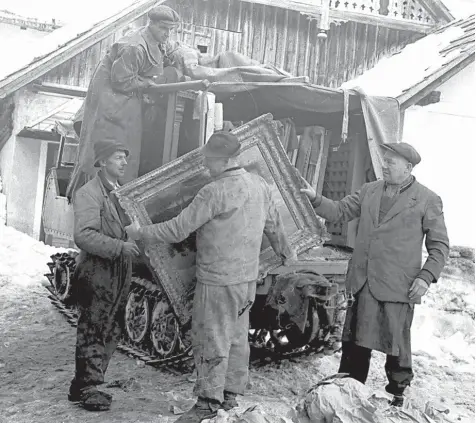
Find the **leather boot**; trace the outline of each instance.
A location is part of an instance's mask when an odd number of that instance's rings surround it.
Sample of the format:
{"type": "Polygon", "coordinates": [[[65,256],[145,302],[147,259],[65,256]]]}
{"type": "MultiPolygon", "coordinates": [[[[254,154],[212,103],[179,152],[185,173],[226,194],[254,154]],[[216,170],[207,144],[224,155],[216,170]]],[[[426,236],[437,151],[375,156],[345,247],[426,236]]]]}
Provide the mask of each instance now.
{"type": "Polygon", "coordinates": [[[234,408],[239,406],[239,405],[236,399],[237,395],[237,394],[232,392],[226,391],[224,391],[224,401],[222,404],[222,408],[226,411],[228,411],[234,408]]]}
{"type": "Polygon", "coordinates": [[[221,404],[216,401],[199,397],[196,404],[188,411],[181,416],[175,423],[199,423],[206,419],[210,419],[216,416],[219,408],[221,408],[221,404]]]}

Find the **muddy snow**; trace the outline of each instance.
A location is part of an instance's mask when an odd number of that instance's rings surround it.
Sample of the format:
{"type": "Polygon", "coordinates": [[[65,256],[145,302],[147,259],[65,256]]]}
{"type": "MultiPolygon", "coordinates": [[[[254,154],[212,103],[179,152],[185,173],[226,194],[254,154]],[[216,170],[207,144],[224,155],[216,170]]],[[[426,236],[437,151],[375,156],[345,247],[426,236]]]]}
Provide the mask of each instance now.
{"type": "MultiPolygon", "coordinates": [[[[179,375],[166,370],[157,370],[117,352],[113,357],[107,374],[106,389],[115,397],[110,412],[94,413],[86,411],[67,401],[67,392],[74,368],[75,331],[50,303],[44,285],[48,283],[43,274],[47,272],[46,264],[50,255],[60,250],[42,244],[8,227],[0,226],[0,422],[153,422],[172,423],[179,417],[172,412],[190,407],[193,403],[191,374],[179,375]]],[[[440,413],[440,418],[456,422],[474,422],[474,367],[475,361],[474,306],[474,252],[472,258],[456,257],[461,253],[455,252],[438,284],[433,285],[423,304],[417,308],[412,334],[413,340],[415,380],[407,393],[408,401],[423,412],[428,402],[440,413]]],[[[259,405],[264,412],[278,416],[287,416],[290,410],[303,399],[307,391],[324,377],[336,373],[340,355],[330,356],[311,356],[252,369],[249,392],[240,399],[240,413],[251,406],[259,405]]],[[[378,396],[385,396],[384,355],[374,352],[369,380],[366,386],[378,396]]]]}

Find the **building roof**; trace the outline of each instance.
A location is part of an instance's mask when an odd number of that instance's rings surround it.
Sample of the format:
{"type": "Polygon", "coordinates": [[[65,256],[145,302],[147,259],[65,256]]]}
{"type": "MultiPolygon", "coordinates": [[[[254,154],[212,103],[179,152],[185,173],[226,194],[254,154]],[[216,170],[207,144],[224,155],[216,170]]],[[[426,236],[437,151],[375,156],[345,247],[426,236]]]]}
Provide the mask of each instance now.
{"type": "MultiPolygon", "coordinates": [[[[38,78],[114,32],[148,12],[152,8],[166,0],[136,0],[124,9],[124,2],[112,3],[112,8],[101,8],[85,15],[76,21],[54,31],[35,44],[22,49],[0,64],[0,99],[38,78]]],[[[245,2],[262,4],[299,11],[301,13],[310,15],[314,14],[318,15],[318,8],[313,0],[239,0],[245,2]]],[[[446,20],[451,15],[440,0],[419,0],[419,3],[434,15],[446,20]]],[[[365,14],[357,13],[358,15],[365,16],[365,14]]],[[[404,23],[403,19],[397,21],[404,23]]]]}
{"type": "Polygon", "coordinates": [[[28,48],[20,49],[16,54],[1,62],[0,67],[0,99],[40,77],[50,70],[70,59],[82,51],[88,48],[146,13],[155,6],[164,2],[164,0],[135,0],[128,7],[124,8],[113,3],[111,7],[106,9],[101,9],[96,13],[91,13],[76,22],[57,29],[41,39],[29,45],[28,48]]]}
{"type": "Polygon", "coordinates": [[[462,19],[456,20],[434,31],[426,36],[403,48],[399,53],[381,60],[372,68],[353,80],[344,83],[341,88],[361,87],[367,94],[378,96],[390,96],[399,99],[403,109],[417,102],[460,70],[464,68],[475,60],[475,15],[462,19]]]}

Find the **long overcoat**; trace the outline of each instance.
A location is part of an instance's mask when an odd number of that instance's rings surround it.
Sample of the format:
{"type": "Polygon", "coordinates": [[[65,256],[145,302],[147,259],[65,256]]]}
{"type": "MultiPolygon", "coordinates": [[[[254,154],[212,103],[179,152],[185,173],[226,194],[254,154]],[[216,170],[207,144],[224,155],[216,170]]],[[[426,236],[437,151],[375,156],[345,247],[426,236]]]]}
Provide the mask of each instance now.
{"type": "Polygon", "coordinates": [[[145,26],[122,38],[115,43],[97,67],[89,86],[84,105],[84,112],[80,134],[80,140],[77,164],[73,172],[68,190],[69,197],[84,175],[95,175],[93,146],[97,141],[109,139],[114,140],[127,146],[130,152],[129,163],[123,181],[129,181],[137,176],[140,158],[141,140],[143,125],[143,108],[142,89],[145,85],[144,81],[149,78],[153,79],[163,75],[163,53],[158,43],[152,37],[145,26]]]}

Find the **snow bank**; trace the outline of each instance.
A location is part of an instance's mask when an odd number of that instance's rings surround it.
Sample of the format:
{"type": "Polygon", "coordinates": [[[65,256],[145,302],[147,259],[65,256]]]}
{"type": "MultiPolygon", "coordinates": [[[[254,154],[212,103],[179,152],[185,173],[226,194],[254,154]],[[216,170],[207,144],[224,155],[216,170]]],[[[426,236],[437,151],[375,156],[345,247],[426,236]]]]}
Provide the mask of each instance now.
{"type": "Polygon", "coordinates": [[[46,245],[42,242],[37,241],[27,235],[20,232],[10,227],[0,225],[0,271],[1,285],[19,285],[23,286],[38,285],[47,280],[44,274],[48,272],[48,268],[46,263],[50,261],[50,256],[58,252],[67,251],[46,245]]]}
{"type": "Polygon", "coordinates": [[[432,285],[427,295],[423,300],[423,304],[416,307],[414,320],[412,328],[412,348],[414,355],[423,355],[437,360],[440,365],[467,370],[470,367],[474,367],[475,361],[475,342],[474,317],[475,305],[474,286],[467,281],[455,278],[451,279],[445,277],[440,279],[437,285],[432,285]]]}

